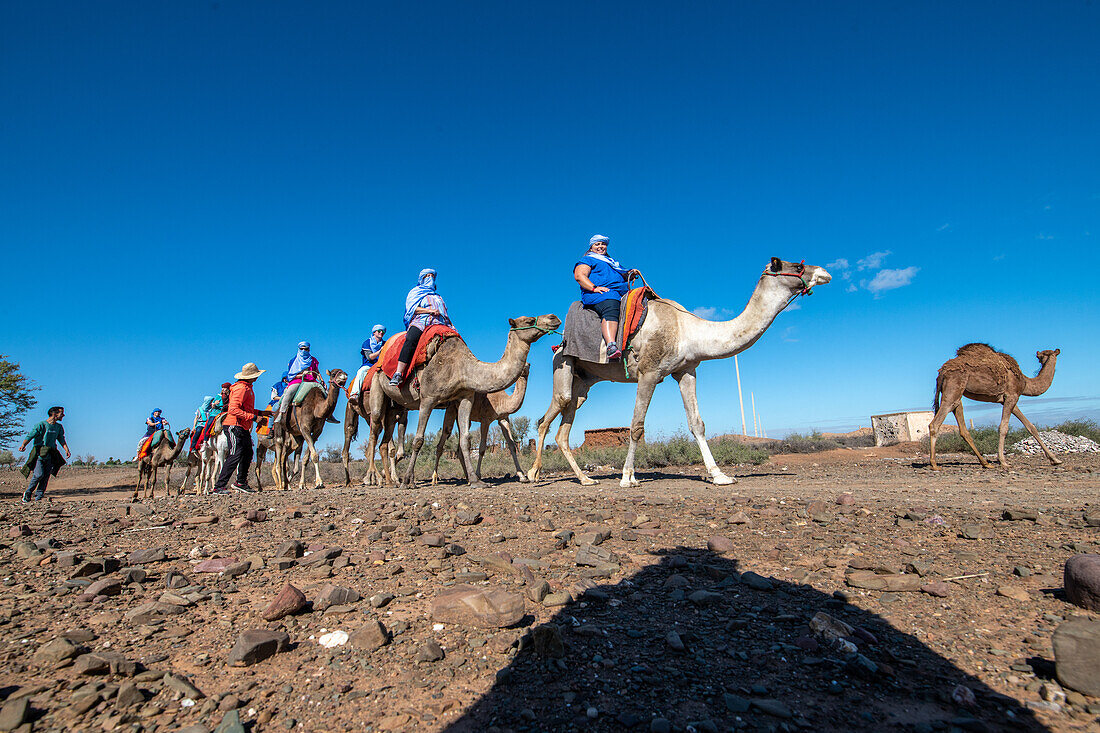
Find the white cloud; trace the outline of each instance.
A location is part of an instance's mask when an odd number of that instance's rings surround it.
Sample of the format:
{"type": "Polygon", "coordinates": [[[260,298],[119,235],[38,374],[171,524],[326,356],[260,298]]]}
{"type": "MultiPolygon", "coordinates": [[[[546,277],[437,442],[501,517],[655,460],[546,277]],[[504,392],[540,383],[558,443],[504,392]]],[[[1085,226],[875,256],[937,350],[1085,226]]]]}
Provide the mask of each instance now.
{"type": "Polygon", "coordinates": [[[857,261],[857,270],[877,269],[881,267],[886,257],[893,253],[888,250],[873,253],[857,261]]]}
{"type": "Polygon", "coordinates": [[[849,284],[845,291],[849,293],[853,292],[857,292],[858,288],[855,284],[849,284]]]}
{"type": "Polygon", "coordinates": [[[1043,240],[1046,241],[1055,239],[1054,235],[1043,233],[1039,233],[1036,238],[1039,240],[1043,240]]]}
{"type": "Polygon", "coordinates": [[[850,265],[848,260],[845,258],[838,258],[838,259],[825,265],[826,268],[831,270],[835,269],[839,271],[848,269],[850,265]]]}
{"type": "Polygon", "coordinates": [[[902,269],[882,269],[865,285],[866,289],[876,294],[876,295],[883,291],[899,288],[910,284],[913,278],[920,268],[913,266],[902,269]]]}
{"type": "Polygon", "coordinates": [[[692,313],[697,316],[709,320],[727,320],[732,318],[737,314],[733,311],[725,308],[706,306],[701,306],[694,309],[692,313]]]}
{"type": "Polygon", "coordinates": [[[936,229],[937,232],[941,232],[946,230],[950,228],[951,224],[948,222],[949,223],[945,223],[936,229]]]}
{"type": "Polygon", "coordinates": [[[797,337],[798,330],[796,326],[790,326],[783,330],[781,338],[784,342],[796,343],[799,339],[797,337]]]}

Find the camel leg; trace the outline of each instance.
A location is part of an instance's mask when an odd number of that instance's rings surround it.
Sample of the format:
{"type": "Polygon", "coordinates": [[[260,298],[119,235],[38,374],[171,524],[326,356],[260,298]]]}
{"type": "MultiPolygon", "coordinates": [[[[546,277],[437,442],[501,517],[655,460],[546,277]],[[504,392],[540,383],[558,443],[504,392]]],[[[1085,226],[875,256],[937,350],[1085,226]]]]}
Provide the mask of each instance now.
{"type": "MultiPolygon", "coordinates": [[[[634,462],[637,445],[644,439],[644,420],[656,386],[660,379],[655,375],[643,375],[639,378],[634,413],[632,419],[629,444],[624,464],[620,487],[627,488],[639,485],[634,470],[634,462]]],[[[694,398],[694,382],[692,382],[692,397],[694,398]]],[[[685,395],[685,407],[688,403],[688,399],[685,395]]],[[[689,408],[689,423],[691,422],[689,408]]],[[[680,375],[683,379],[687,375],[680,375]]],[[[681,386],[682,392],[685,387],[681,386]]]]}
{"type": "Polygon", "coordinates": [[[172,465],[173,464],[169,463],[166,468],[165,483],[164,482],[165,494],[166,498],[170,497],[170,478],[172,465]]]}
{"type": "Polygon", "coordinates": [[[451,405],[445,412],[444,421],[436,445],[433,470],[430,482],[432,486],[436,486],[439,480],[438,471],[440,461],[455,420],[457,415],[457,409],[451,405]]]}
{"type": "Polygon", "coordinates": [[[1041,439],[1037,430],[1033,425],[1023,414],[1019,409],[1017,404],[1013,409],[1013,413],[1021,422],[1029,432],[1035,439],[1052,465],[1061,465],[1063,461],[1054,456],[1041,439]]]}
{"type": "Polygon", "coordinates": [[[577,383],[574,378],[573,359],[555,355],[552,394],[551,402],[545,414],[536,424],[537,430],[536,450],[533,464],[527,475],[530,482],[538,479],[542,463],[542,454],[546,438],[552,422],[571,402],[572,392],[577,383]]]}
{"type": "Polygon", "coordinates": [[[262,491],[262,466],[266,456],[267,448],[260,443],[261,438],[257,438],[255,450],[255,470],[258,490],[262,491]]]}
{"type": "Polygon", "coordinates": [[[418,454],[423,444],[428,421],[435,406],[433,402],[426,400],[422,397],[421,403],[419,407],[417,429],[409,458],[410,462],[400,486],[402,488],[415,488],[415,466],[418,454]]]}
{"type": "Polygon", "coordinates": [[[700,415],[697,398],[696,383],[696,374],[694,370],[673,376],[677,379],[679,385],[689,428],[696,440],[701,452],[705,468],[711,476],[714,485],[728,485],[736,483],[735,479],[727,476],[717,465],[705,437],[705,425],[700,415]]]}
{"type": "MultiPolygon", "coordinates": [[[[936,462],[935,452],[938,430],[949,414],[953,413],[956,407],[961,407],[961,401],[963,390],[961,386],[950,384],[944,384],[937,377],[936,396],[939,400],[935,415],[929,424],[930,448],[930,466],[932,470],[940,470],[936,462]]],[[[963,427],[961,412],[956,414],[956,418],[959,422],[960,432],[963,427]]],[[[979,451],[974,446],[973,450],[984,464],[984,460],[981,456],[979,451]]]]}
{"type": "Polygon", "coordinates": [[[345,473],[345,487],[350,486],[350,447],[352,440],[352,435],[357,431],[359,418],[358,412],[355,409],[355,403],[350,400],[346,402],[345,417],[343,425],[344,431],[344,443],[342,453],[342,462],[345,473]]]}
{"type": "Polygon", "coordinates": [[[983,456],[973,440],[971,435],[965,424],[965,418],[963,412],[963,406],[961,400],[955,407],[953,411],[959,427],[960,434],[976,456],[983,468],[991,468],[983,456]]]}
{"type": "Polygon", "coordinates": [[[594,485],[599,482],[583,473],[577,463],[569,445],[569,436],[575,414],[587,391],[588,387],[578,380],[572,393],[572,400],[561,410],[561,422],[556,437],[557,443],[560,450],[582,485],[594,485]]]}
{"type": "Polygon", "coordinates": [[[519,482],[528,482],[527,475],[523,472],[518,459],[518,451],[516,442],[514,438],[510,422],[508,416],[504,416],[498,422],[507,447],[513,460],[516,470],[516,477],[519,482]]]}
{"type": "Polygon", "coordinates": [[[999,428],[998,451],[998,460],[1002,468],[1007,468],[1009,465],[1004,453],[1004,444],[1006,439],[1012,412],[1015,409],[1018,398],[1014,399],[1006,396],[1002,412],[1002,419],[999,428]]]}
{"type": "Polygon", "coordinates": [[[473,403],[472,398],[462,398],[459,402],[457,420],[459,431],[459,446],[462,453],[462,460],[466,467],[468,486],[472,488],[484,488],[488,485],[481,480],[473,464],[471,454],[471,443],[470,428],[473,403]]]}
{"type": "Polygon", "coordinates": [[[490,426],[490,422],[486,421],[479,424],[480,428],[479,433],[480,440],[479,445],[479,456],[476,466],[475,475],[479,481],[481,478],[481,468],[482,462],[487,446],[488,434],[490,426]]]}

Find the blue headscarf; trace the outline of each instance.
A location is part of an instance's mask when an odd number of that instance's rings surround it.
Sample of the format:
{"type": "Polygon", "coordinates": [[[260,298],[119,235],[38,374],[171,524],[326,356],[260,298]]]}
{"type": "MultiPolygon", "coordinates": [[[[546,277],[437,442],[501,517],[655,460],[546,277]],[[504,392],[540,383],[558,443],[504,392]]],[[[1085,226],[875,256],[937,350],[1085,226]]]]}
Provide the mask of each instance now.
{"type": "MultiPolygon", "coordinates": [[[[436,271],[431,268],[426,268],[420,271],[417,286],[410,290],[406,298],[404,320],[405,327],[408,328],[416,316],[415,310],[426,296],[436,296],[436,271]]],[[[443,302],[442,298],[436,297],[433,302],[438,308],[444,320],[447,320],[446,306],[443,302]]]]}
{"type": "Polygon", "coordinates": [[[295,376],[310,368],[312,358],[308,342],[300,342],[297,354],[288,366],[288,375],[295,376]]]}

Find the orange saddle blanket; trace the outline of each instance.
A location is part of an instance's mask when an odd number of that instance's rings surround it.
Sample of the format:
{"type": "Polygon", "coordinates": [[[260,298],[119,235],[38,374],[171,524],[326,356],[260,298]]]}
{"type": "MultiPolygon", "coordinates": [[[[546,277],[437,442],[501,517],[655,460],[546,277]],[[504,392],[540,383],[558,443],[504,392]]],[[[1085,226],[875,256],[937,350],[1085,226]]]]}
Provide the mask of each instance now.
{"type": "MultiPolygon", "coordinates": [[[[378,361],[370,370],[364,380],[364,392],[371,381],[376,371],[380,369],[387,377],[392,377],[397,367],[406,336],[406,332],[401,332],[389,338],[383,346],[378,361]]],[[[457,331],[447,326],[439,325],[432,325],[424,332],[418,342],[410,363],[406,366],[405,375],[413,373],[416,369],[427,361],[427,351],[430,344],[437,338],[461,338],[457,331]]]]}

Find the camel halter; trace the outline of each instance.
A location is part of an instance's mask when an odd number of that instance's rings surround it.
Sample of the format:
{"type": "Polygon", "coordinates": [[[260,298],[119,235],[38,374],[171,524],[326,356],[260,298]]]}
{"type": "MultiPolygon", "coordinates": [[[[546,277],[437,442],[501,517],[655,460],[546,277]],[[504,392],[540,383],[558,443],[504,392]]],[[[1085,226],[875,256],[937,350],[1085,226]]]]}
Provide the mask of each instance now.
{"type": "Polygon", "coordinates": [[[766,269],[764,275],[775,277],[783,276],[796,277],[799,279],[803,287],[791,295],[781,310],[785,310],[797,297],[804,295],[813,295],[812,287],[806,281],[804,277],[805,271],[804,259],[797,264],[797,273],[781,272],[771,272],[766,269]]]}

